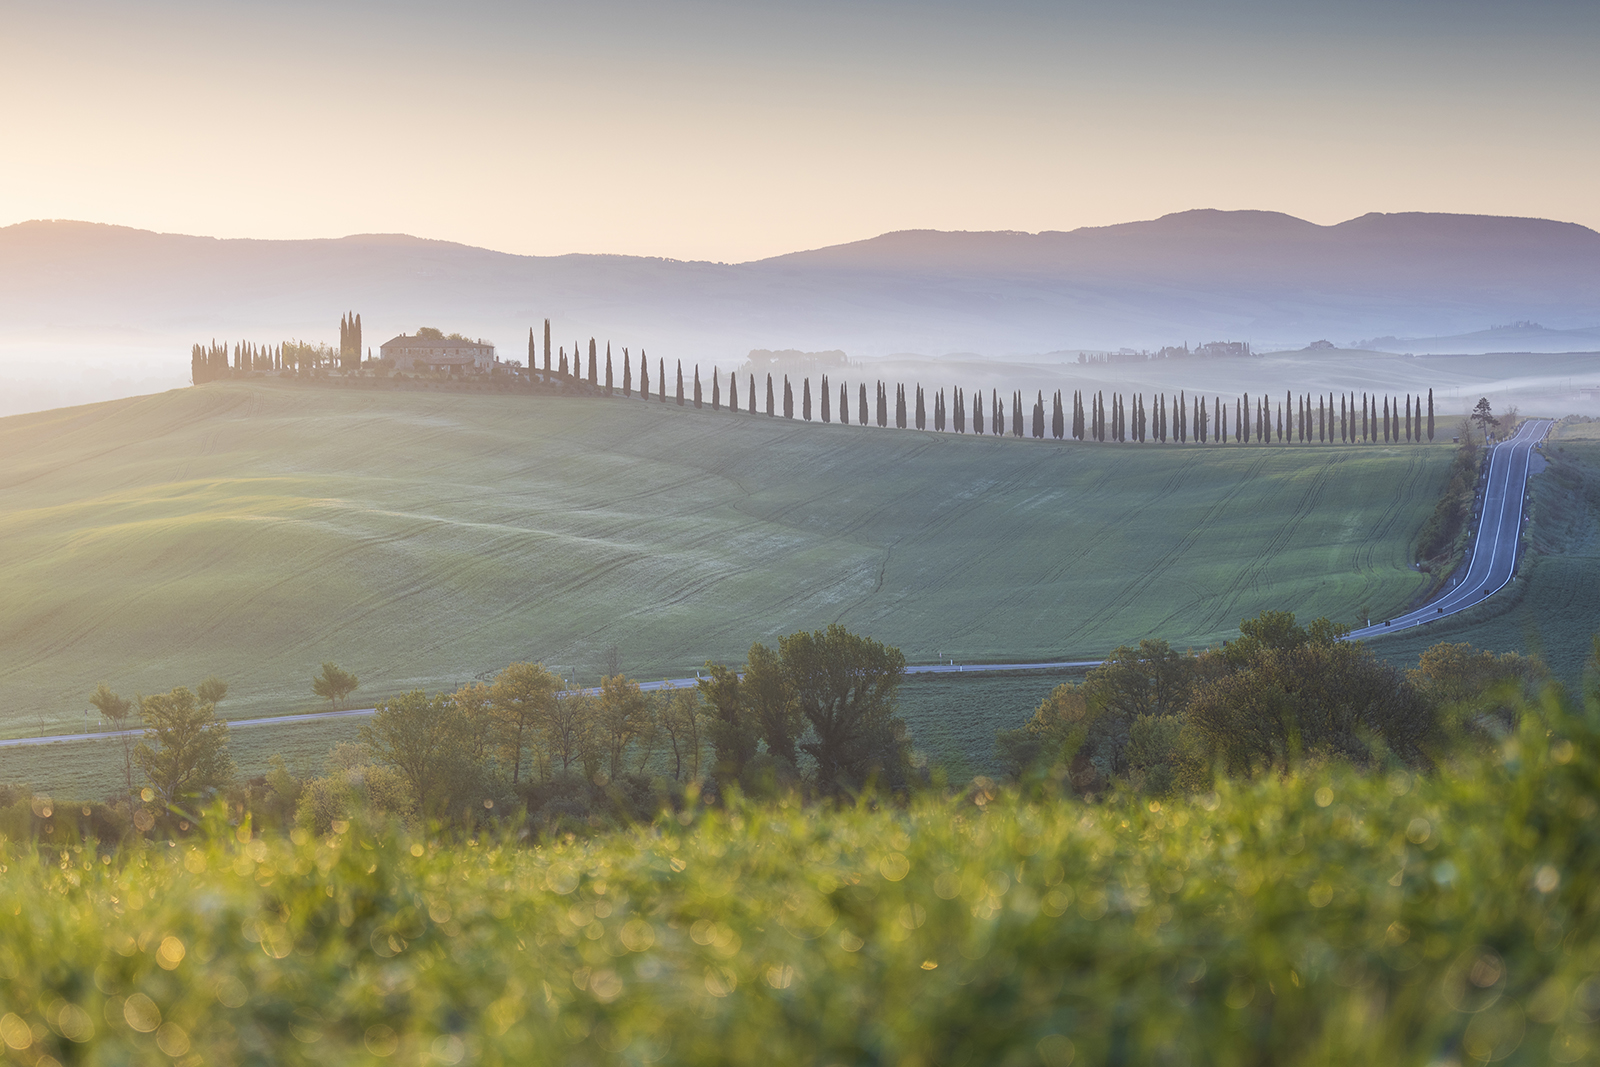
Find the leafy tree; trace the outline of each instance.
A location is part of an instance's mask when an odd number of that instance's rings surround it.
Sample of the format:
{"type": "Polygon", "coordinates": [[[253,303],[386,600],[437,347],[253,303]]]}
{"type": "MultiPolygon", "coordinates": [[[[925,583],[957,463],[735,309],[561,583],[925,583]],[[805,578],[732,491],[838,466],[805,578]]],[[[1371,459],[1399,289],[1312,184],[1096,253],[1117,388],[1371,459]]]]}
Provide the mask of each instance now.
{"type": "Polygon", "coordinates": [[[661,702],[657,715],[660,730],[667,737],[673,756],[674,765],[673,780],[684,780],[685,764],[690,779],[698,777],[701,754],[702,724],[703,717],[701,693],[698,687],[679,689],[669,689],[661,702]]]}
{"type": "Polygon", "coordinates": [[[134,757],[162,804],[170,808],[189,798],[220,789],[232,780],[234,769],[227,750],[229,729],[216,715],[214,702],[202,701],[186,687],[179,687],[166,694],[141,698],[140,710],[147,732],[134,750],[134,757]]]}
{"type": "Polygon", "coordinates": [[[537,719],[545,750],[553,766],[559,760],[563,774],[570,772],[573,764],[582,762],[589,745],[592,715],[592,701],[580,693],[558,693],[554,699],[540,706],[537,719]]]}
{"type": "Polygon", "coordinates": [[[716,776],[723,782],[737,781],[757,751],[761,727],[745,704],[741,681],[737,672],[722,665],[706,663],[707,676],[699,680],[698,689],[709,708],[706,730],[713,747],[716,776]]]}
{"type": "Polygon", "coordinates": [[[549,722],[554,712],[562,681],[541,664],[521,662],[508,665],[496,676],[490,695],[494,723],[500,746],[510,759],[513,785],[519,782],[524,752],[538,729],[549,722]]]}
{"type": "Polygon", "coordinates": [[[903,720],[894,715],[898,688],[904,674],[905,661],[901,651],[853,634],[835,622],[825,630],[796,633],[780,639],[779,650],[784,675],[796,707],[811,729],[811,738],[799,746],[816,760],[817,787],[824,795],[839,796],[860,790],[875,775],[892,790],[905,787],[908,767],[907,737],[903,720]]]}
{"type": "Polygon", "coordinates": [[[647,740],[652,736],[655,724],[652,703],[641,691],[637,682],[617,674],[603,678],[596,725],[609,763],[609,778],[615,782],[624,772],[627,749],[636,741],[647,740]]]}
{"type": "Polygon", "coordinates": [[[1548,670],[1538,656],[1526,656],[1515,652],[1500,654],[1476,649],[1468,643],[1439,642],[1423,652],[1416,668],[1406,673],[1407,681],[1432,703],[1441,720],[1441,727],[1454,734],[1497,744],[1514,732],[1518,725],[1517,708],[1531,706],[1551,679],[1548,670]]]}
{"type": "Polygon", "coordinates": [[[1486,397],[1482,397],[1477,403],[1469,417],[1472,421],[1477,422],[1486,442],[1490,431],[1499,426],[1499,420],[1493,416],[1491,405],[1486,397]]]}
{"type": "MultiPolygon", "coordinates": [[[[323,662],[321,674],[312,678],[311,683],[314,694],[325,699],[329,699],[332,707],[337,708],[340,702],[358,687],[358,679],[354,674],[344,671],[331,662],[323,662]]],[[[202,687],[202,698],[204,698],[204,687],[202,687]]]]}
{"type": "Polygon", "coordinates": [[[417,690],[380,703],[373,718],[361,728],[361,738],[381,761],[396,768],[404,778],[421,814],[437,818],[490,797],[482,767],[471,758],[482,749],[484,724],[443,693],[429,699],[423,691],[417,690]]]}
{"type": "Polygon", "coordinates": [[[196,694],[201,703],[218,704],[224,700],[228,691],[228,684],[217,676],[213,675],[208,677],[197,687],[196,694]]]}
{"type": "Polygon", "coordinates": [[[792,767],[797,765],[797,738],[803,726],[789,686],[781,656],[765,645],[756,642],[749,651],[746,668],[740,687],[740,695],[770,753],[792,767]]]}
{"type": "Polygon", "coordinates": [[[114,693],[105,683],[101,683],[88,700],[120,735],[124,757],[126,794],[125,800],[133,796],[133,739],[127,732],[127,722],[133,702],[114,693]]]}

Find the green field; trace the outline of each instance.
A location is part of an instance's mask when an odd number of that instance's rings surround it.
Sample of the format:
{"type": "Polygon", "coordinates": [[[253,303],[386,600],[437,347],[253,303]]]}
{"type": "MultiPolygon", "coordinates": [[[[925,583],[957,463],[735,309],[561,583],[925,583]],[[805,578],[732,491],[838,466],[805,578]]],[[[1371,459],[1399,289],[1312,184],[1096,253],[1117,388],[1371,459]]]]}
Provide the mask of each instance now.
{"type": "Polygon", "coordinates": [[[904,649],[910,661],[1088,657],[1148,635],[1195,647],[1219,640],[1265,607],[1351,622],[1403,606],[1424,584],[1407,563],[1411,539],[1433,504],[1450,452],[1443,446],[1158,447],[1068,444],[815,425],[652,403],[413,392],[352,392],[240,382],[0,420],[0,533],[9,550],[0,564],[0,728],[14,734],[82,728],[86,695],[102,680],[124,693],[159,691],[218,673],[234,686],[223,710],[232,717],[305,707],[317,664],[331,658],[362,676],[361,700],[413,687],[448,688],[517,659],[540,659],[570,677],[593,682],[613,644],[625,672],[643,678],[682,674],[708,659],[738,660],[751,642],[836,621],[904,649]]]}

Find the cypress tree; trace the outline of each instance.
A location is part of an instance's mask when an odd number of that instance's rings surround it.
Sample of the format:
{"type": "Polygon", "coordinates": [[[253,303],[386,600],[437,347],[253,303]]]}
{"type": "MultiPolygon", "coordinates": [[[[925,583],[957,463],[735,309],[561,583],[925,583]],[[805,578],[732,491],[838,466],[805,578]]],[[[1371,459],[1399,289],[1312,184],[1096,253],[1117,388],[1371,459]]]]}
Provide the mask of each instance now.
{"type": "Polygon", "coordinates": [[[1371,438],[1369,415],[1369,395],[1363,391],[1362,402],[1361,429],[1361,441],[1364,443],[1370,442],[1371,438]]]}
{"type": "Polygon", "coordinates": [[[877,402],[876,421],[879,428],[887,428],[889,424],[889,412],[887,386],[880,380],[877,385],[877,402]]]}
{"type": "Polygon", "coordinates": [[[1427,438],[1430,443],[1434,440],[1435,428],[1433,391],[1430,386],[1428,393],[1427,410],[1427,438]]]}
{"type": "Polygon", "coordinates": [[[588,362],[588,379],[591,387],[598,387],[598,370],[597,349],[595,339],[591,338],[589,343],[588,362]]]}
{"type": "Polygon", "coordinates": [[[613,367],[611,350],[609,340],[606,349],[605,374],[605,392],[607,396],[613,395],[613,367]]]}
{"type": "Polygon", "coordinates": [[[827,374],[822,374],[819,389],[820,413],[821,421],[825,423],[831,423],[831,407],[829,385],[827,374]]]}
{"type": "Polygon", "coordinates": [[[676,372],[675,401],[678,406],[684,406],[685,400],[685,395],[683,378],[681,366],[681,359],[676,361],[676,372]]]}
{"type": "Polygon", "coordinates": [[[622,380],[622,388],[624,397],[631,397],[631,387],[632,383],[631,368],[631,363],[628,349],[624,347],[624,366],[622,380]]]}
{"type": "Polygon", "coordinates": [[[864,381],[859,387],[857,412],[858,414],[858,425],[863,426],[868,425],[869,415],[868,400],[864,381]]]}
{"type": "Polygon", "coordinates": [[[1405,439],[1408,443],[1413,441],[1413,422],[1412,403],[1410,394],[1406,394],[1405,401],[1405,439]]]}
{"type": "Polygon", "coordinates": [[[753,415],[757,413],[757,397],[753,373],[749,375],[748,402],[748,413],[753,415]]]}
{"type": "Polygon", "coordinates": [[[1058,389],[1053,395],[1051,421],[1051,435],[1053,439],[1060,440],[1065,437],[1065,418],[1061,394],[1058,389]]]}
{"type": "Polygon", "coordinates": [[[560,348],[559,369],[559,376],[564,380],[568,375],[568,362],[564,347],[560,348]]]}
{"type": "Polygon", "coordinates": [[[783,380],[783,417],[787,419],[793,419],[794,415],[794,398],[791,385],[786,373],[783,380]]]}
{"type": "Polygon", "coordinates": [[[527,365],[531,374],[536,368],[537,352],[537,344],[533,328],[529,327],[527,365]]]}
{"type": "Polygon", "coordinates": [[[1389,399],[1386,395],[1383,397],[1382,420],[1383,439],[1385,444],[1390,443],[1390,416],[1389,399]]]}
{"type": "Polygon", "coordinates": [[[809,376],[803,378],[802,409],[802,416],[805,421],[812,421],[812,405],[811,388],[809,382],[809,376]]]}
{"type": "Polygon", "coordinates": [[[739,408],[739,401],[737,391],[737,372],[730,372],[730,380],[728,406],[731,412],[737,412],[739,408]]]}
{"type": "Polygon", "coordinates": [[[773,382],[771,373],[769,371],[766,377],[766,415],[769,417],[775,417],[776,411],[776,406],[773,382]]]}
{"type": "Polygon", "coordinates": [[[895,427],[904,430],[907,426],[907,400],[903,385],[897,383],[895,406],[895,427]]]}
{"type": "Polygon", "coordinates": [[[718,369],[714,364],[712,376],[712,407],[713,411],[719,411],[721,406],[720,401],[720,396],[719,373],[718,369]]]}
{"type": "MultiPolygon", "coordinates": [[[[664,357],[658,361],[658,402],[662,403],[666,403],[666,395],[665,386],[666,382],[664,368],[664,357]]],[[[681,372],[680,375],[680,387],[679,392],[681,396],[681,372]]]]}
{"type": "Polygon", "coordinates": [[[647,403],[650,398],[650,385],[647,361],[642,350],[641,355],[640,384],[640,389],[641,399],[647,403]]]}
{"type": "Polygon", "coordinates": [[[842,425],[849,425],[850,421],[850,417],[847,384],[842,382],[839,388],[839,420],[842,425]]]}
{"type": "Polygon", "coordinates": [[[923,389],[918,382],[915,386],[915,425],[918,430],[926,430],[926,415],[923,389]]]}
{"type": "Polygon", "coordinates": [[[954,413],[954,428],[956,433],[964,435],[966,428],[965,396],[961,387],[953,387],[954,413]]]}
{"type": "Polygon", "coordinates": [[[551,372],[551,326],[550,321],[547,317],[544,321],[544,343],[543,347],[544,355],[544,370],[547,375],[551,372]]]}
{"type": "Polygon", "coordinates": [[[984,406],[982,402],[982,394],[981,389],[975,394],[975,401],[972,412],[973,428],[973,434],[981,436],[984,432],[984,406]]]}
{"type": "Polygon", "coordinates": [[[1032,436],[1036,439],[1042,439],[1044,435],[1044,410],[1042,394],[1042,390],[1038,392],[1032,414],[1031,426],[1032,436]]]}
{"type": "Polygon", "coordinates": [[[702,388],[698,370],[698,363],[693,366],[693,404],[698,409],[702,408],[702,388]]]}

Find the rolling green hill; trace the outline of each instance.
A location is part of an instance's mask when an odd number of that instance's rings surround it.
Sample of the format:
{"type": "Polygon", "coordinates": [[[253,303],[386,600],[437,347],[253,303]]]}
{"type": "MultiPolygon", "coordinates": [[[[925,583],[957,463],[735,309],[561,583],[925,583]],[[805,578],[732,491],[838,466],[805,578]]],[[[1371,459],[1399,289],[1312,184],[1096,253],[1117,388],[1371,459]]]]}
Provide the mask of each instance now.
{"type": "Polygon", "coordinates": [[[159,691],[216,673],[233,683],[224,711],[235,716],[311,705],[309,677],[328,658],[361,675],[360,700],[412,687],[444,688],[517,659],[541,659],[569,676],[593,681],[613,644],[623,669],[641,679],[688,671],[709,658],[737,661],[751,642],[836,621],[903,648],[911,661],[1088,657],[1148,635],[1197,646],[1234,633],[1239,619],[1269,607],[1349,621],[1399,608],[1424,584],[1407,565],[1409,544],[1439,492],[1448,446],[1126,446],[1024,441],[803,423],[634,401],[333,389],[273,383],[231,383],[1,420],[0,558],[0,727],[13,734],[81,727],[86,696],[100,680],[125,693],[159,691]]]}

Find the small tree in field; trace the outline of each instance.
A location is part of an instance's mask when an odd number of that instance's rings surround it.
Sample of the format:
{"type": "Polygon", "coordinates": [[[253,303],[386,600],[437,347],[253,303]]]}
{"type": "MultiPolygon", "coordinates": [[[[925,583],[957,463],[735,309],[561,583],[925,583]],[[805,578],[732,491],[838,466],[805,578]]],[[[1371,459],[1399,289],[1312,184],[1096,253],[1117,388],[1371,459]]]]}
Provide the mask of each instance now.
{"type": "Polygon", "coordinates": [[[323,662],[321,674],[312,678],[311,683],[313,691],[320,698],[329,699],[332,707],[337,708],[343,699],[358,688],[358,679],[354,674],[344,671],[331,662],[323,662]]]}
{"type": "Polygon", "coordinates": [[[1486,442],[1490,431],[1498,426],[1499,420],[1493,416],[1490,403],[1485,396],[1478,401],[1469,417],[1473,421],[1478,423],[1486,442]]]}
{"type": "Polygon", "coordinates": [[[110,723],[120,733],[124,757],[127,796],[130,804],[133,791],[132,769],[133,763],[133,739],[127,732],[127,720],[132,707],[132,701],[118,696],[102,682],[90,698],[90,702],[110,723]]]}
{"type": "Polygon", "coordinates": [[[162,804],[169,807],[187,799],[225,786],[233,778],[233,765],[227,751],[228,733],[226,724],[216,717],[214,703],[201,700],[186,687],[179,687],[166,694],[142,698],[140,711],[146,727],[145,737],[134,750],[134,757],[162,804]]]}

